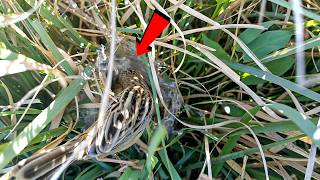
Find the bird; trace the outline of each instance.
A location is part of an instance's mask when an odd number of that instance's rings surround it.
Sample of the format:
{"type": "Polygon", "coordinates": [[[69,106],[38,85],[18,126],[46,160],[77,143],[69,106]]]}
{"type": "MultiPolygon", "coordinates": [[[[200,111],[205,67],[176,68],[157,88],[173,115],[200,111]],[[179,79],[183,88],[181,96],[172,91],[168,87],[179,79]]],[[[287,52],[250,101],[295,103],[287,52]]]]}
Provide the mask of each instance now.
{"type": "Polygon", "coordinates": [[[127,70],[129,71],[124,71],[119,74],[119,82],[116,86],[120,86],[119,89],[124,89],[118,96],[117,101],[111,104],[107,111],[106,116],[107,121],[104,121],[103,125],[99,127],[97,136],[95,138],[95,146],[93,146],[95,150],[96,154],[100,154],[107,155],[115,153],[126,149],[136,142],[136,140],[140,137],[153,115],[154,109],[152,94],[143,76],[136,71],[132,70],[127,70]]]}
{"type": "Polygon", "coordinates": [[[62,164],[66,163],[70,163],[79,159],[88,159],[101,156],[105,157],[122,151],[128,148],[138,140],[149,123],[153,116],[154,106],[152,95],[145,78],[137,71],[129,69],[119,73],[117,82],[114,86],[115,91],[118,92],[115,98],[111,103],[106,110],[105,120],[101,127],[97,127],[97,121],[91,127],[68,142],[53,149],[32,156],[19,162],[10,173],[18,179],[48,179],[54,175],[62,164]],[[72,155],[75,150],[86,138],[88,134],[93,128],[97,129],[92,141],[85,149],[80,158],[72,156],[72,155]]]}
{"type": "MultiPolygon", "coordinates": [[[[98,122],[92,122],[91,126],[86,130],[65,143],[52,149],[40,152],[20,161],[6,176],[10,177],[14,176],[18,179],[51,179],[62,167],[66,168],[74,161],[83,159],[102,158],[112,155],[125,150],[136,143],[150,122],[154,115],[154,100],[147,79],[147,73],[144,67],[142,60],[136,56],[133,48],[134,44],[122,37],[117,41],[117,50],[115,54],[114,75],[112,82],[112,90],[115,95],[110,104],[105,110],[106,114],[102,125],[98,127],[98,122]],[[84,150],[75,157],[74,151],[84,144],[86,142],[84,150]],[[89,135],[93,136],[90,142],[86,141],[89,135]]],[[[164,112],[163,118],[164,124],[170,133],[175,118],[171,114],[178,114],[182,103],[182,100],[177,91],[177,87],[174,82],[167,81],[163,80],[159,74],[157,74],[164,99],[171,113],[164,112]]],[[[104,65],[98,64],[99,74],[107,75],[106,71],[108,55],[104,54],[109,51],[102,47],[98,53],[97,62],[101,61],[104,65]]]]}

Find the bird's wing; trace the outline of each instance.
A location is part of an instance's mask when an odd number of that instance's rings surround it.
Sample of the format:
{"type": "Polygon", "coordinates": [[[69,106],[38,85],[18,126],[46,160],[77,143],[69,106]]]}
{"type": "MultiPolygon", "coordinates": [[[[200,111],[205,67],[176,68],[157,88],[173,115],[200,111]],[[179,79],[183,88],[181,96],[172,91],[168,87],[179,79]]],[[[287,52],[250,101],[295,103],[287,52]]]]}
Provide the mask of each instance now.
{"type": "Polygon", "coordinates": [[[145,128],[148,124],[151,118],[153,111],[153,106],[151,94],[149,90],[145,87],[141,85],[133,85],[123,90],[123,92],[118,95],[118,101],[111,104],[111,108],[108,109],[106,115],[106,120],[102,126],[103,127],[99,127],[98,132],[95,143],[96,153],[106,155],[112,154],[126,149],[136,142],[134,141],[139,138],[145,128]]]}

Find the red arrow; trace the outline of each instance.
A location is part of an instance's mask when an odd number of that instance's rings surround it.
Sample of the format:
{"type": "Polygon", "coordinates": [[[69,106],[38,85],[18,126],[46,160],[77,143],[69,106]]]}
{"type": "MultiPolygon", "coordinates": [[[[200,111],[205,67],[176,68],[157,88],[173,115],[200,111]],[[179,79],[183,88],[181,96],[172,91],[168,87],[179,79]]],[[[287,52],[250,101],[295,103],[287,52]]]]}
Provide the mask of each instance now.
{"type": "Polygon", "coordinates": [[[153,14],[145,32],[140,41],[137,37],[136,40],[136,55],[139,56],[147,53],[151,51],[151,47],[148,46],[156,39],[156,38],[160,36],[161,32],[168,26],[170,22],[170,18],[165,15],[159,11],[157,10],[155,10],[153,14]]]}

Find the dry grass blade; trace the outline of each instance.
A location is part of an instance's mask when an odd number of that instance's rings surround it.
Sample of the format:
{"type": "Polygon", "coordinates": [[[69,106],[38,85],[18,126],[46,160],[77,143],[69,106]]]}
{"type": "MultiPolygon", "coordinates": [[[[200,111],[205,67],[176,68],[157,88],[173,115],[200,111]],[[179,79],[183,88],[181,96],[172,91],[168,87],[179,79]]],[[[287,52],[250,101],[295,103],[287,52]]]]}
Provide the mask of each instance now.
{"type": "Polygon", "coordinates": [[[3,27],[14,24],[18,22],[22,21],[26,19],[30,16],[36,11],[37,11],[45,0],[39,0],[35,5],[35,6],[31,8],[31,9],[26,12],[20,13],[22,14],[18,14],[7,16],[0,16],[0,27],[3,27]]]}
{"type": "MultiPolygon", "coordinates": [[[[199,28],[191,29],[193,30],[182,31],[183,35],[188,35],[196,33],[205,31],[216,30],[224,28],[224,29],[239,28],[246,28],[259,29],[264,30],[265,28],[265,27],[257,25],[247,24],[227,24],[223,25],[217,26],[212,26],[199,28]]],[[[172,34],[172,35],[165,37],[165,41],[169,41],[173,39],[177,38],[181,35],[179,34],[172,34]]]]}

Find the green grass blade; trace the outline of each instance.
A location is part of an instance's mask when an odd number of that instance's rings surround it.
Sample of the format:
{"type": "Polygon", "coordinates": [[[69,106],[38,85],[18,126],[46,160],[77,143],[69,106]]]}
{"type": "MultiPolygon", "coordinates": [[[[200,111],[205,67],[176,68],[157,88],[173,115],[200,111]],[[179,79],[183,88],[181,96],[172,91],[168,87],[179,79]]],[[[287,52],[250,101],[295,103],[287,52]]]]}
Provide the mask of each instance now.
{"type": "MultiPolygon", "coordinates": [[[[61,54],[52,40],[39,21],[36,20],[31,23],[31,24],[34,29],[39,35],[41,39],[41,40],[46,47],[46,48],[50,50],[57,61],[56,63],[65,60],[65,59],[62,54],[61,54]]],[[[64,69],[68,75],[73,75],[74,73],[70,65],[67,61],[65,61],[61,63],[61,65],[64,69]]]]}
{"type": "Polygon", "coordinates": [[[76,180],[81,180],[96,179],[104,173],[101,167],[96,165],[91,165],[93,166],[90,166],[82,171],[75,179],[76,180]]]}
{"type": "MultiPolygon", "coordinates": [[[[316,20],[320,22],[320,16],[314,13],[303,8],[302,9],[302,14],[311,19],[312,19],[316,20]]],[[[290,9],[292,9],[292,3],[286,2],[288,1],[280,0],[269,0],[269,1],[284,7],[290,9]]]]}
{"type": "Polygon", "coordinates": [[[294,109],[286,105],[277,103],[272,103],[274,104],[268,104],[267,107],[269,107],[278,111],[289,118],[290,120],[294,122],[301,131],[310,137],[315,144],[319,147],[320,147],[320,129],[317,128],[315,124],[312,123],[308,117],[300,113],[294,109]]]}
{"type": "MultiPolygon", "coordinates": [[[[299,129],[296,124],[289,120],[286,121],[265,123],[264,126],[256,125],[250,126],[253,131],[257,134],[262,133],[284,133],[292,131],[298,131],[299,129]]],[[[231,134],[228,136],[234,136],[234,135],[238,136],[239,135],[250,134],[250,131],[247,129],[242,129],[231,134]]],[[[318,120],[318,119],[313,118],[315,119],[311,119],[312,124],[316,124],[318,120]]]]}
{"type": "Polygon", "coordinates": [[[140,174],[142,172],[135,170],[133,170],[133,169],[129,167],[129,168],[126,169],[124,173],[120,176],[119,180],[139,180],[140,174]]]}
{"type": "Polygon", "coordinates": [[[153,134],[148,147],[148,152],[146,161],[143,174],[142,175],[143,178],[141,179],[144,179],[149,176],[149,175],[152,171],[152,167],[154,156],[155,153],[157,148],[162,141],[165,137],[167,133],[167,132],[166,128],[162,125],[160,125],[155,131],[153,134]]]}
{"type": "MultiPolygon", "coordinates": [[[[254,147],[256,148],[252,148],[236,152],[227,154],[216,158],[212,158],[212,162],[215,163],[217,163],[221,161],[225,161],[235,159],[244,157],[245,155],[249,155],[257,153],[259,153],[259,151],[258,147],[254,147]]],[[[303,137],[305,137],[305,135],[300,135],[286,139],[282,141],[272,143],[265,145],[262,146],[263,151],[264,150],[267,150],[271,148],[280,146],[288,144],[296,141],[303,137]]]]}
{"type": "Polygon", "coordinates": [[[171,179],[177,180],[181,180],[181,178],[175,168],[170,160],[166,157],[167,155],[165,151],[164,150],[160,150],[159,153],[161,160],[165,166],[169,173],[171,177],[171,179]]]}
{"type": "Polygon", "coordinates": [[[320,94],[319,94],[315,92],[290,81],[277,76],[265,71],[259,70],[250,66],[237,63],[233,63],[225,61],[225,63],[231,67],[233,69],[246,73],[248,73],[255,76],[261,79],[269,81],[280,86],[288,89],[295,92],[300,94],[313,100],[320,102],[320,94]]]}
{"type": "MultiPolygon", "coordinates": [[[[285,48],[276,52],[274,55],[271,55],[263,59],[262,60],[263,63],[265,63],[280,59],[286,57],[287,57],[296,53],[296,47],[293,47],[289,48],[285,48]]],[[[310,49],[317,46],[320,46],[320,38],[318,37],[313,37],[315,38],[311,38],[305,41],[304,44],[303,49],[306,50],[310,49]]]]}
{"type": "MultiPolygon", "coordinates": [[[[48,3],[44,4],[39,8],[40,10],[38,11],[41,17],[42,17],[45,19],[58,29],[66,29],[64,32],[70,39],[74,41],[76,45],[85,47],[88,43],[86,39],[81,36],[78,32],[74,30],[71,24],[65,19],[58,15],[54,14],[53,13],[53,6],[52,8],[48,3]]],[[[26,3],[32,7],[34,6],[34,0],[25,0],[26,3]]]]}

